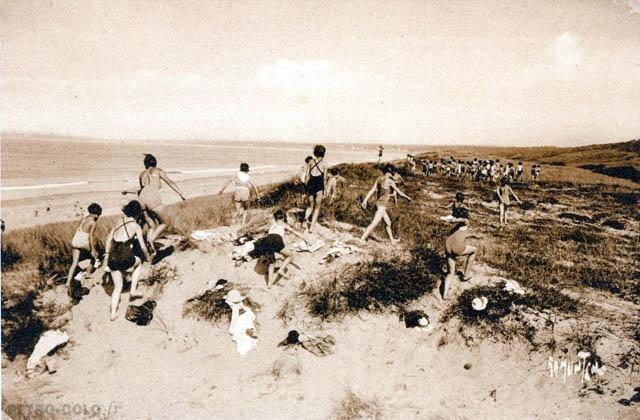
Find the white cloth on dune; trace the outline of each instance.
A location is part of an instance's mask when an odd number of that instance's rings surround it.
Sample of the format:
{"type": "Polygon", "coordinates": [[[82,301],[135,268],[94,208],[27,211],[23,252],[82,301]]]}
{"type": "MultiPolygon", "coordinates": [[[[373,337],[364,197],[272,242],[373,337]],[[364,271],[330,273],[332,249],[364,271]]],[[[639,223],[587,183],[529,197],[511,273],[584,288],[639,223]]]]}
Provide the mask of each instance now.
{"type": "Polygon", "coordinates": [[[255,327],[254,322],[256,317],[251,309],[242,304],[237,304],[229,303],[232,310],[232,315],[229,332],[232,336],[232,340],[236,343],[238,354],[245,355],[257,345],[257,339],[249,334],[255,334],[255,327]]]}
{"type": "Polygon", "coordinates": [[[216,243],[220,243],[233,241],[237,238],[237,234],[234,232],[227,229],[217,228],[219,229],[197,230],[192,232],[190,236],[197,241],[210,241],[216,243]]]}
{"type": "Polygon", "coordinates": [[[514,293],[522,295],[526,294],[525,293],[525,291],[520,285],[517,281],[508,279],[510,280],[505,281],[504,289],[503,290],[514,293]]]}
{"type": "Polygon", "coordinates": [[[351,254],[349,253],[355,252],[357,248],[347,245],[340,241],[336,241],[333,245],[325,254],[321,259],[320,264],[323,264],[341,256],[351,254]]]}
{"type": "Polygon", "coordinates": [[[57,330],[50,330],[43,333],[39,339],[32,353],[27,362],[27,370],[31,371],[37,367],[42,358],[57,347],[69,341],[69,336],[64,332],[57,330]]]}
{"type": "Polygon", "coordinates": [[[324,246],[324,241],[320,240],[317,241],[313,243],[309,244],[302,242],[302,241],[295,244],[293,248],[295,251],[302,252],[310,252],[312,253],[318,250],[324,246]]]}

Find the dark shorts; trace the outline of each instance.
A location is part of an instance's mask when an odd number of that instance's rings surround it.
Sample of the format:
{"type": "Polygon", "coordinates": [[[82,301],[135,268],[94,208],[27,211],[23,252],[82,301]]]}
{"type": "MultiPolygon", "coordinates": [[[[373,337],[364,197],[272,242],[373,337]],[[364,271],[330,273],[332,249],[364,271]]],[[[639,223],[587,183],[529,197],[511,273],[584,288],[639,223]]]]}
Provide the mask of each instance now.
{"type": "Polygon", "coordinates": [[[113,271],[125,271],[129,269],[135,265],[135,257],[132,246],[129,242],[123,243],[114,241],[110,253],[108,263],[108,267],[113,271]]]}
{"type": "Polygon", "coordinates": [[[324,190],[324,178],[321,174],[320,176],[310,176],[310,177],[306,185],[307,194],[311,196],[315,196],[319,192],[324,190]]]}
{"type": "Polygon", "coordinates": [[[249,256],[253,258],[259,258],[268,255],[272,255],[276,253],[281,251],[285,246],[282,236],[275,234],[268,234],[268,235],[259,239],[254,242],[254,250],[249,253],[249,256]]]}

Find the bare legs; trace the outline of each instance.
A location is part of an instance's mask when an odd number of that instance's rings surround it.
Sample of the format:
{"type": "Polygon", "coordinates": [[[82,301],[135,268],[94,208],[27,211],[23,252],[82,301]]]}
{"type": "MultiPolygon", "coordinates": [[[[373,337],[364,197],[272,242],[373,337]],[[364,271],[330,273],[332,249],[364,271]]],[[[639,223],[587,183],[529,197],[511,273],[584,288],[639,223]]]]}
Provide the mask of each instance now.
{"type": "Polygon", "coordinates": [[[78,265],[80,256],[80,250],[75,248],[72,251],[72,263],[68,273],[66,284],[68,291],[69,294],[71,294],[71,283],[73,276],[74,272],[78,265]]]}
{"type": "Polygon", "coordinates": [[[365,242],[369,236],[383,219],[385,223],[385,228],[391,242],[395,243],[399,242],[399,239],[394,238],[393,233],[391,227],[391,221],[389,216],[384,206],[378,206],[375,214],[371,224],[367,227],[360,240],[365,242]]]}
{"type": "Polygon", "coordinates": [[[507,217],[506,215],[507,211],[507,207],[502,201],[500,204],[500,226],[501,228],[505,225],[507,224],[507,217]]]}
{"type": "MultiPolygon", "coordinates": [[[[155,247],[153,244],[154,242],[168,226],[168,219],[166,215],[158,208],[153,210],[153,211],[157,217],[157,222],[153,220],[153,225],[150,226],[150,229],[147,235],[147,240],[153,252],[155,252],[155,247]],[[155,226],[153,229],[151,226],[155,226]]],[[[145,212],[145,218],[149,215],[145,212]]]]}
{"type": "Polygon", "coordinates": [[[308,231],[311,233],[316,224],[319,217],[320,209],[324,194],[323,191],[319,191],[315,196],[309,195],[309,207],[305,211],[305,219],[308,225],[308,231]]]}
{"type": "MultiPolygon", "coordinates": [[[[114,288],[111,297],[110,319],[113,321],[117,318],[117,312],[123,287],[123,272],[114,270],[110,273],[114,284],[114,288]]],[[[132,284],[131,285],[130,297],[140,297],[141,295],[136,293],[137,286],[141,272],[142,265],[140,261],[137,257],[131,277],[132,284]]]]}
{"type": "Polygon", "coordinates": [[[241,223],[241,227],[244,227],[246,223],[247,215],[247,209],[245,203],[245,202],[238,201],[234,201],[235,207],[236,207],[237,221],[241,223]]]}
{"type": "Polygon", "coordinates": [[[279,278],[287,278],[288,276],[285,272],[287,266],[293,262],[293,253],[286,247],[278,252],[286,258],[279,270],[275,273],[275,263],[269,264],[269,271],[267,283],[267,289],[274,285],[279,281],[279,278]]]}
{"type": "Polygon", "coordinates": [[[476,246],[467,245],[463,253],[459,255],[447,255],[448,274],[444,280],[442,290],[442,298],[447,300],[451,283],[451,282],[456,276],[456,257],[461,256],[467,256],[464,271],[464,280],[467,281],[471,279],[470,273],[474,263],[477,250],[476,246]]]}

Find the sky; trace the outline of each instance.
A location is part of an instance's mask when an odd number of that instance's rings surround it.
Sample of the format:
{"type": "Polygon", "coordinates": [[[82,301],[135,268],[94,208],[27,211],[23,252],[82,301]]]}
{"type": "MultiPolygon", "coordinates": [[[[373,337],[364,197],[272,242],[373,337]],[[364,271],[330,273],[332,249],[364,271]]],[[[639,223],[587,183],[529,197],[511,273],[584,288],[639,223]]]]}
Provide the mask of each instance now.
{"type": "Polygon", "coordinates": [[[1,2],[0,127],[4,132],[36,132],[118,139],[188,139],[371,142],[411,144],[467,144],[521,146],[547,145],[566,146],[629,140],[640,137],[640,0],[426,1],[168,1],[55,1],[5,0],[1,2]]]}

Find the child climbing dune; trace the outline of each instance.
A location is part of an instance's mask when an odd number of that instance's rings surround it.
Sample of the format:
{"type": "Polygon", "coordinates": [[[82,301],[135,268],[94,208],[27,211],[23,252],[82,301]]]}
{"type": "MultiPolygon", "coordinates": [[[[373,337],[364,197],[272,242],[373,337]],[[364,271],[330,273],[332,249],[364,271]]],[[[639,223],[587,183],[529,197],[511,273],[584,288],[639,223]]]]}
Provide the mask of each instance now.
{"type": "Polygon", "coordinates": [[[73,237],[71,242],[72,248],[72,263],[68,273],[66,285],[70,296],[72,292],[71,284],[73,276],[78,265],[82,254],[90,254],[91,262],[87,270],[91,274],[95,262],[97,262],[98,254],[95,248],[94,233],[98,220],[102,212],[102,208],[97,203],[93,203],[88,206],[88,214],[83,216],[73,237]]]}

